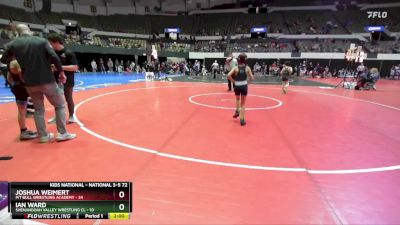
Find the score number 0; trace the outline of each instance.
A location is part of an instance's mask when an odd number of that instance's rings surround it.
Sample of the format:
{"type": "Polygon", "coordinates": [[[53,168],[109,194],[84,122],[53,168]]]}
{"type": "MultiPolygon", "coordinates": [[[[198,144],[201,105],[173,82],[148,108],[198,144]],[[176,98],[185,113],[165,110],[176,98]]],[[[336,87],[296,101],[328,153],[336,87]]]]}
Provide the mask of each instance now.
{"type": "MultiPolygon", "coordinates": [[[[125,196],[125,192],[124,191],[120,191],[118,195],[120,199],[123,199],[125,196]]],[[[125,207],[125,205],[123,204],[119,204],[119,210],[123,211],[125,207]]]]}

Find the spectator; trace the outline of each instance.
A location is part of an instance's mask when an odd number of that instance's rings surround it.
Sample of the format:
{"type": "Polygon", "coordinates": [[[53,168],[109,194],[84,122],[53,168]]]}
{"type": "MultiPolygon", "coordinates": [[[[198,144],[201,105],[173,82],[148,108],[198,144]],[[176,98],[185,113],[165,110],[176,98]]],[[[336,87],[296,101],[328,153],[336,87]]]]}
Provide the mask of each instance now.
{"type": "Polygon", "coordinates": [[[112,60],[111,59],[110,57],[107,63],[108,68],[108,72],[113,72],[113,67],[114,65],[112,60]]]}
{"type": "Polygon", "coordinates": [[[101,58],[100,57],[99,63],[100,67],[100,71],[102,72],[106,72],[103,59],[101,58]]]}
{"type": "Polygon", "coordinates": [[[97,64],[95,60],[93,59],[91,63],[92,71],[92,72],[96,72],[97,70],[97,64]]]}
{"type": "Polygon", "coordinates": [[[219,65],[216,59],[212,65],[211,65],[213,77],[213,79],[216,79],[216,75],[219,68],[219,65]]]}
{"type": "MultiPolygon", "coordinates": [[[[63,41],[61,37],[57,34],[53,33],[48,36],[48,39],[51,45],[61,60],[63,70],[64,70],[67,77],[67,81],[63,86],[65,99],[67,103],[69,115],[68,123],[75,123],[76,121],[74,117],[74,109],[75,107],[73,99],[73,90],[75,83],[75,73],[78,69],[78,63],[75,54],[64,47],[63,41]]],[[[59,77],[59,71],[54,71],[55,77],[57,81],[59,77]]],[[[51,123],[55,123],[56,121],[55,117],[54,117],[47,122],[51,123]]]]}

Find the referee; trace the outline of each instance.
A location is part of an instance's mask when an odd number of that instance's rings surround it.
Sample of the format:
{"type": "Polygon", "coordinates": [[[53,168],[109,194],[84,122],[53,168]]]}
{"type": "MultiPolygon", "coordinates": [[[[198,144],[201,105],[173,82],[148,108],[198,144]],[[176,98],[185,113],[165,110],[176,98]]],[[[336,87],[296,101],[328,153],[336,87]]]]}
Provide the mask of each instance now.
{"type": "MultiPolygon", "coordinates": [[[[77,60],[75,54],[64,47],[63,40],[60,35],[56,34],[57,33],[53,33],[48,35],[48,39],[52,47],[60,58],[64,72],[67,78],[66,82],[63,87],[64,91],[64,95],[67,103],[69,115],[68,123],[75,123],[76,121],[74,117],[74,109],[73,90],[75,81],[74,74],[78,69],[77,60]]],[[[55,123],[56,121],[55,116],[48,121],[48,123],[55,123]]],[[[59,71],[54,71],[55,77],[57,81],[59,76],[59,71]]]]}

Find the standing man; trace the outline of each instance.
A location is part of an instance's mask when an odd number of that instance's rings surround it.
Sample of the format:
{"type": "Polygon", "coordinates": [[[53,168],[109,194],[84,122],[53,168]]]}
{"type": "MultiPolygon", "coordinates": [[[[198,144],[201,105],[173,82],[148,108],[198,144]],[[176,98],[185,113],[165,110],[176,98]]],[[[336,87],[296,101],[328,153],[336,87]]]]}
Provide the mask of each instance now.
{"type": "Polygon", "coordinates": [[[200,61],[196,60],[195,61],[194,68],[196,77],[198,74],[199,76],[200,71],[201,67],[200,69],[201,65],[200,67],[200,61]]]}
{"type": "Polygon", "coordinates": [[[118,68],[118,72],[121,73],[124,71],[124,65],[125,67],[124,63],[124,62],[125,61],[121,60],[118,68]]]}
{"type": "Polygon", "coordinates": [[[154,70],[156,79],[160,79],[160,64],[157,58],[154,62],[154,70]]]}
{"type": "Polygon", "coordinates": [[[97,64],[95,60],[93,59],[91,63],[92,71],[92,72],[96,72],[97,70],[97,64]]]}
{"type": "Polygon", "coordinates": [[[227,78],[234,84],[234,90],[236,98],[236,109],[235,113],[233,117],[234,118],[240,117],[240,125],[242,126],[246,125],[245,116],[245,109],[246,99],[248,92],[248,80],[252,81],[254,78],[253,74],[250,68],[246,63],[247,56],[245,53],[241,53],[238,58],[238,62],[239,62],[238,66],[232,68],[232,69],[228,74],[227,78]]]}
{"type": "Polygon", "coordinates": [[[115,72],[118,72],[119,68],[119,63],[118,59],[116,59],[114,64],[115,68],[115,72]]]}
{"type": "Polygon", "coordinates": [[[132,73],[135,69],[135,62],[133,61],[132,62],[131,60],[130,69],[132,73]]]}
{"type": "Polygon", "coordinates": [[[210,66],[212,67],[213,79],[216,79],[216,75],[219,68],[219,65],[216,59],[213,64],[210,66]]]}
{"type": "Polygon", "coordinates": [[[35,110],[34,117],[39,136],[39,142],[46,143],[50,141],[54,138],[53,134],[47,132],[45,120],[45,116],[44,95],[55,108],[57,129],[58,133],[56,137],[56,141],[64,141],[74,139],[77,135],[68,133],[66,129],[65,112],[65,102],[62,90],[58,87],[51,69],[51,64],[54,63],[57,70],[60,72],[59,76],[59,80],[62,84],[66,82],[66,77],[63,71],[60,59],[51,47],[47,40],[39,37],[32,36],[32,33],[27,25],[23,24],[19,24],[16,29],[20,36],[12,41],[7,46],[7,51],[10,55],[14,55],[20,65],[22,73],[22,79],[25,83],[27,91],[31,97],[34,104],[35,110]]]}
{"type": "MultiPolygon", "coordinates": [[[[226,59],[225,66],[225,67],[228,72],[230,71],[234,68],[238,66],[238,62],[237,61],[233,56],[231,53],[230,56],[226,59]]],[[[228,79],[228,91],[231,91],[232,90],[232,86],[234,86],[234,84],[230,81],[232,80],[228,79]]]]}
{"type": "Polygon", "coordinates": [[[103,73],[106,72],[103,59],[101,57],[99,63],[100,67],[100,71],[103,73]]]}
{"type": "MultiPolygon", "coordinates": [[[[74,105],[73,96],[74,78],[74,74],[78,69],[77,60],[75,54],[64,47],[63,40],[60,35],[56,34],[57,33],[49,34],[48,39],[51,45],[60,59],[61,60],[62,68],[67,78],[66,82],[63,86],[65,99],[67,103],[68,107],[69,116],[68,123],[75,123],[76,121],[74,117],[74,105]]],[[[59,81],[59,72],[54,70],[55,79],[59,81]]],[[[47,122],[51,123],[56,123],[56,118],[54,117],[47,122]]]]}
{"type": "Polygon", "coordinates": [[[110,57],[107,63],[108,68],[108,72],[113,72],[113,67],[114,65],[112,60],[111,59],[110,57]]]}

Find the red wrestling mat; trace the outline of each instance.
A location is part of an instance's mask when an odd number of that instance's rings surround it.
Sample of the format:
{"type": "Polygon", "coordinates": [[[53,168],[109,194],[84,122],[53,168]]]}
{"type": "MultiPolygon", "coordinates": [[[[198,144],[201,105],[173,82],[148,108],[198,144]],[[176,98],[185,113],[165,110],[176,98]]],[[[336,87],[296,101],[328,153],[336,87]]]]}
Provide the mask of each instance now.
{"type": "MultiPolygon", "coordinates": [[[[12,155],[15,159],[0,162],[0,180],[14,181],[132,181],[134,185],[133,197],[134,211],[130,221],[97,221],[93,220],[71,221],[40,221],[52,224],[190,224],[400,224],[400,217],[396,210],[400,195],[397,189],[400,182],[400,100],[400,90],[392,87],[391,91],[352,91],[341,89],[321,89],[317,87],[289,87],[288,95],[282,95],[278,86],[250,85],[246,114],[247,126],[241,127],[238,121],[232,118],[235,102],[233,94],[226,92],[225,85],[196,83],[167,83],[155,82],[119,86],[76,93],[77,117],[81,123],[68,126],[70,132],[77,132],[77,140],[61,143],[39,144],[35,141],[17,142],[16,108],[14,104],[0,105],[0,126],[4,129],[0,141],[0,155],[12,155]]],[[[50,125],[49,130],[55,132],[55,125],[50,125]]],[[[46,118],[54,114],[50,110],[46,118]]],[[[30,119],[30,128],[35,127],[30,119]]]]}

